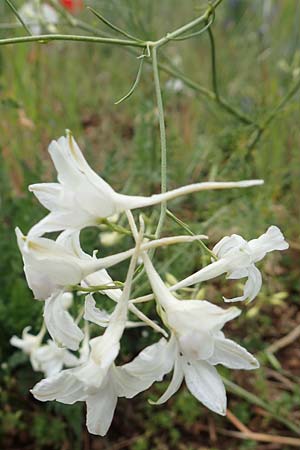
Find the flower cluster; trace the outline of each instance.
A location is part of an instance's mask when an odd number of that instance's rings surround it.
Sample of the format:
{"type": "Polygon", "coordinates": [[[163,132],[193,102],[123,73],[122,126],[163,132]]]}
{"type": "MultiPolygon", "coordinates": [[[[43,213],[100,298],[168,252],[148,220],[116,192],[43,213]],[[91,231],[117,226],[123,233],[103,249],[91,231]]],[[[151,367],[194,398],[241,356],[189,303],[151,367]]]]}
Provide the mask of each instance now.
{"type": "Polygon", "coordinates": [[[171,292],[225,274],[232,279],[247,277],[243,296],[224,301],[252,301],[261,288],[261,275],[255,264],[272,250],[285,250],[288,245],[279,229],[273,225],[261,236],[248,242],[238,235],[223,238],[213,249],[215,258],[211,263],[170,288],[166,286],[153,265],[149,251],[158,247],[204,239],[205,236],[175,236],[156,239],[145,233],[142,217],[139,232],[131,211],[150,206],[184,195],[211,189],[241,188],[262,184],[261,179],[236,182],[210,182],[193,184],[148,197],[127,195],[117,192],[90,168],[71,133],[49,145],[49,152],[57,171],[58,182],[36,184],[29,187],[49,213],[24,236],[20,230],[16,230],[18,244],[23,258],[25,276],[35,298],[44,304],[44,323],[40,332],[35,336],[29,333],[28,326],[23,332],[22,339],[12,336],[11,343],[29,355],[33,369],[43,371],[46,377],[35,385],[31,391],[35,398],[41,401],[55,400],[67,404],[72,404],[78,401],[87,402],[87,426],[90,433],[104,436],[111,424],[118,397],[132,398],[172,371],[173,376],[167,390],[156,403],[160,404],[166,401],[178,390],[184,379],[189,390],[202,404],[219,414],[226,414],[226,395],[224,385],[215,367],[220,364],[229,368],[250,370],[258,367],[259,363],[247,350],[225,336],[222,331],[225,324],[239,315],[241,311],[237,307],[222,308],[205,300],[179,299],[171,292]],[[83,228],[93,226],[102,230],[104,223],[111,226],[114,234],[125,229],[115,222],[115,215],[126,220],[135,244],[131,249],[99,258],[96,250],[91,256],[81,249],[80,234],[83,228]],[[158,342],[145,348],[129,363],[122,365],[115,364],[120,351],[120,342],[125,330],[135,326],[149,326],[163,335],[158,342]],[[138,262],[143,264],[153,293],[135,300],[132,293],[135,269],[138,262]],[[138,302],[156,299],[161,325],[149,318],[137,307],[138,302]],[[128,259],[130,260],[125,282],[114,281],[106,270],[128,259]],[[98,305],[93,294],[99,292],[116,303],[111,312],[98,305]],[[43,235],[52,232],[60,232],[55,240],[43,235]],[[128,320],[129,311],[139,320],[128,320]],[[47,332],[50,337],[43,344],[47,332]],[[80,305],[83,295],[85,304],[80,305]]]}

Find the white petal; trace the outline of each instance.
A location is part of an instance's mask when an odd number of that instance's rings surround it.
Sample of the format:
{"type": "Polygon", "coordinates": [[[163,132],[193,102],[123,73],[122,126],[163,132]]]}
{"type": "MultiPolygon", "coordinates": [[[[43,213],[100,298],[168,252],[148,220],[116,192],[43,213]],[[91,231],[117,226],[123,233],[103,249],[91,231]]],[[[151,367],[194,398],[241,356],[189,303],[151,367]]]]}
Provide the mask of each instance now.
{"type": "Polygon", "coordinates": [[[90,294],[86,296],[85,301],[85,308],[84,319],[91,322],[96,324],[102,327],[107,327],[108,323],[109,323],[110,315],[107,311],[103,310],[100,310],[100,309],[96,307],[96,303],[92,295],[90,294]]]}
{"type": "Polygon", "coordinates": [[[167,320],[170,327],[177,330],[181,334],[185,334],[191,330],[196,330],[200,329],[204,332],[220,330],[226,322],[236,318],[241,312],[238,308],[234,307],[224,309],[205,300],[176,300],[176,304],[172,308],[168,308],[167,315],[167,320]]]}
{"type": "Polygon", "coordinates": [[[189,359],[201,360],[205,360],[212,356],[214,349],[214,338],[211,333],[200,330],[192,330],[187,333],[179,337],[178,341],[183,354],[189,359]]]}
{"type": "Polygon", "coordinates": [[[248,268],[243,268],[241,269],[237,269],[229,273],[226,277],[228,279],[239,279],[243,278],[248,277],[248,268]]]}
{"type": "Polygon", "coordinates": [[[52,212],[36,224],[31,228],[28,234],[30,236],[40,236],[46,233],[68,229],[80,229],[85,227],[94,225],[95,221],[93,217],[85,211],[81,210],[71,211],[73,210],[58,210],[52,212]]]}
{"type": "Polygon", "coordinates": [[[53,340],[73,350],[77,350],[79,348],[79,344],[84,336],[82,332],[75,322],[71,315],[64,309],[62,299],[63,292],[60,292],[53,295],[45,301],[44,316],[46,326],[53,340]]]}
{"type": "Polygon", "coordinates": [[[192,395],[207,407],[213,411],[221,415],[226,415],[226,392],[221,378],[215,368],[206,361],[191,361],[184,364],[184,373],[187,386],[192,395]]]}
{"type": "Polygon", "coordinates": [[[268,230],[257,239],[252,239],[254,240],[249,241],[249,246],[253,252],[254,260],[255,262],[259,261],[269,252],[276,250],[286,250],[289,246],[288,242],[285,239],[280,229],[275,226],[270,226],[268,230]]]}
{"type": "Polygon", "coordinates": [[[63,184],[65,184],[74,189],[76,189],[77,185],[81,178],[81,174],[78,170],[67,150],[64,144],[64,140],[67,138],[62,137],[57,141],[53,140],[49,145],[48,150],[50,154],[58,174],[58,181],[63,184]]]}
{"type": "Polygon", "coordinates": [[[255,369],[259,367],[259,363],[247,350],[231,340],[222,338],[215,338],[215,347],[214,352],[208,362],[213,365],[220,364],[232,369],[243,369],[248,370],[255,369]]]}
{"type": "Polygon", "coordinates": [[[46,208],[51,211],[56,209],[59,205],[59,199],[62,192],[62,186],[58,183],[40,183],[34,184],[29,186],[29,191],[34,193],[34,194],[42,205],[46,208]]]}
{"type": "Polygon", "coordinates": [[[223,237],[213,248],[213,253],[214,253],[220,258],[226,257],[227,253],[232,250],[239,247],[239,246],[244,244],[247,242],[239,235],[234,234],[232,235],[223,237]]]}
{"type": "MultiPolygon", "coordinates": [[[[113,283],[113,280],[105,269],[101,269],[91,274],[86,277],[82,284],[84,286],[94,286],[113,283]]],[[[108,289],[104,291],[102,292],[117,303],[120,300],[122,293],[121,289],[108,289]]]]}
{"type": "Polygon", "coordinates": [[[86,399],[86,395],[84,392],[83,384],[75,377],[73,376],[71,370],[73,369],[69,369],[63,371],[58,374],[48,378],[44,379],[35,385],[31,392],[37,400],[43,401],[56,400],[62,403],[68,404],[72,404],[78,401],[82,401],[86,399]]]}
{"type": "Polygon", "coordinates": [[[150,401],[151,404],[159,405],[164,403],[170,399],[174,393],[176,393],[180,387],[182,383],[184,375],[183,370],[183,369],[180,357],[176,357],[174,366],[174,370],[172,379],[167,389],[161,397],[156,401],[150,401]]]}
{"type": "Polygon", "coordinates": [[[248,279],[244,287],[244,292],[242,296],[233,298],[232,299],[228,299],[224,297],[223,298],[225,302],[234,302],[243,301],[247,299],[248,299],[249,302],[253,300],[257,295],[259,292],[261,288],[262,282],[262,277],[260,271],[253,265],[251,265],[248,269],[248,279]]]}
{"type": "Polygon", "coordinates": [[[131,398],[141,392],[147,389],[152,385],[154,381],[161,381],[166,373],[170,372],[174,364],[175,354],[174,342],[167,342],[163,337],[160,341],[145,348],[133,361],[120,367],[115,367],[115,383],[117,387],[119,396],[123,396],[127,398],[131,398]]]}
{"type": "Polygon", "coordinates": [[[89,395],[86,401],[87,405],[87,425],[88,431],[92,434],[103,436],[106,434],[111,424],[113,417],[118,398],[114,390],[113,384],[108,380],[103,387],[104,388],[99,389],[94,395],[89,395]]]}

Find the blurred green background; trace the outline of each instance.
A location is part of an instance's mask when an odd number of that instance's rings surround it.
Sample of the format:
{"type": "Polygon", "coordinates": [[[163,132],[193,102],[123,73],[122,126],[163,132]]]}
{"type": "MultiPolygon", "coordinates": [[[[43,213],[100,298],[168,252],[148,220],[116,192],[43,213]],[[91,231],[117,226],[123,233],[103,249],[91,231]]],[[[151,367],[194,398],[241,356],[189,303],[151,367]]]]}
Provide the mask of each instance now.
{"type": "MultiPolygon", "coordinates": [[[[242,316],[227,328],[227,335],[243,344],[261,360],[262,368],[252,373],[222,371],[225,377],[244,388],[238,392],[235,384],[228,385],[229,408],[232,414],[252,430],[270,435],[300,437],[299,400],[300,350],[296,339],[270,357],[266,351],[270,344],[292,331],[300,322],[299,299],[299,265],[300,109],[298,88],[300,84],[300,3],[296,0],[224,0],[217,10],[213,31],[215,37],[218,88],[222,101],[213,99],[210,43],[207,33],[191,40],[169,43],[159,54],[160,62],[210,91],[203,94],[162,70],[161,75],[167,127],[169,188],[200,181],[263,178],[266,185],[257,188],[198,194],[169,203],[169,208],[195,232],[208,234],[210,247],[226,234],[238,233],[247,239],[257,237],[273,223],[282,229],[290,244],[289,251],[269,255],[262,265],[264,284],[261,292],[253,304],[244,307],[242,316]],[[272,118],[259,138],[251,121],[264,125],[271,114],[272,118]],[[250,119],[241,120],[228,110],[228,104],[250,119]],[[289,93],[289,97],[282,108],[276,108],[289,93]]],[[[54,180],[55,175],[47,150],[50,141],[71,129],[90,163],[117,191],[147,195],[160,190],[160,152],[158,123],[151,66],[145,63],[140,85],[128,100],[117,106],[113,103],[129,91],[139,67],[135,55],[122,48],[97,44],[53,42],[48,44],[27,44],[0,46],[0,216],[1,289],[0,294],[1,387],[0,439],[2,449],[55,449],[210,450],[283,449],[296,448],[282,442],[263,442],[255,438],[244,440],[234,434],[237,429],[229,419],[218,417],[201,406],[184,388],[164,406],[154,407],[147,403],[149,391],[130,401],[120,400],[110,432],[106,438],[88,436],[84,426],[84,410],[82,405],[66,406],[56,403],[42,404],[33,399],[28,391],[43,374],[33,372],[25,356],[9,345],[12,334],[20,335],[25,326],[31,325],[33,332],[38,332],[42,318],[42,305],[33,299],[25,281],[14,233],[16,225],[25,233],[46,212],[26,190],[29,183],[54,180]]],[[[208,6],[205,1],[155,0],[87,0],[85,5],[92,5],[113,22],[143,39],[154,40],[199,15],[208,6]]],[[[157,252],[157,266],[162,274],[182,278],[207,261],[196,246],[181,246],[157,252]]],[[[137,329],[128,331],[124,340],[125,361],[146,345],[158,339],[155,334],[137,329]]],[[[240,292],[239,286],[218,279],[201,287],[200,296],[216,302],[222,297],[240,292]]],[[[0,38],[25,35],[20,27],[6,28],[16,20],[4,1],[0,7],[0,38]]],[[[112,251],[101,246],[98,231],[88,229],[83,232],[83,247],[90,251],[98,247],[103,255],[112,251]]],[[[91,14],[84,10],[74,17],[102,31],[112,33],[91,14]]],[[[60,32],[78,34],[88,33],[77,27],[72,29],[63,17],[60,32]]],[[[163,234],[182,233],[182,229],[168,218],[163,234]]],[[[153,229],[158,217],[159,207],[145,212],[153,229]]],[[[123,280],[126,266],[121,265],[111,271],[114,279],[123,280]]],[[[153,387],[150,395],[154,398],[167,387],[165,382],[153,387]]],[[[142,277],[135,293],[149,292],[146,280],[142,277]]],[[[131,240],[125,237],[121,242],[122,249],[131,246],[131,240]]],[[[143,310],[155,318],[155,313],[148,304],[143,310]]],[[[16,0],[14,4],[19,8],[23,2],[16,0]]]]}

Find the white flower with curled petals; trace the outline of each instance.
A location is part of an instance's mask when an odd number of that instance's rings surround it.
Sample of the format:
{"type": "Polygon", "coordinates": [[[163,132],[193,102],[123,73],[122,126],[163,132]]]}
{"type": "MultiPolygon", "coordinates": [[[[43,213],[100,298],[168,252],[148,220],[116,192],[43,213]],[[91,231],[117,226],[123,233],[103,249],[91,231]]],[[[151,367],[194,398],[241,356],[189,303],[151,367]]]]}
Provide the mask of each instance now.
{"type": "Polygon", "coordinates": [[[84,227],[99,224],[100,219],[106,218],[127,210],[150,206],[187,194],[198,191],[214,189],[222,189],[240,187],[246,187],[263,184],[263,180],[249,180],[237,182],[208,182],[189,185],[168,192],[147,197],[125,195],[118,193],[105,181],[90,168],[73,137],[68,133],[67,137],[61,137],[56,141],[52,141],[49,147],[49,152],[58,174],[58,183],[42,183],[29,186],[29,190],[33,192],[41,203],[50,211],[49,215],[32,227],[29,234],[39,236],[47,232],[69,229],[80,229],[84,227]]]}
{"type": "Polygon", "coordinates": [[[174,371],[172,380],[166,391],[156,403],[161,404],[168,400],[179,388],[184,378],[189,390],[200,402],[213,411],[222,415],[226,415],[226,393],[222,380],[214,366],[220,364],[230,368],[251,370],[259,366],[258,361],[242,347],[230,340],[225,338],[221,330],[227,321],[231,320],[240,314],[240,310],[234,307],[225,310],[204,300],[178,300],[171,294],[155,270],[148,256],[144,254],[144,265],[151,285],[159,305],[162,309],[161,314],[164,322],[173,333],[169,342],[169,351],[173,358],[174,371]]]}
{"type": "Polygon", "coordinates": [[[260,290],[262,283],[262,279],[260,271],[256,268],[255,263],[264,258],[266,254],[275,250],[286,250],[289,246],[279,228],[275,226],[270,226],[267,231],[258,238],[247,241],[240,236],[235,234],[225,237],[218,243],[214,246],[213,251],[219,259],[169,288],[172,291],[214,278],[226,272],[228,279],[238,279],[248,277],[244,287],[244,292],[242,296],[236,297],[231,299],[223,298],[227,302],[234,302],[248,300],[250,302],[255,298],[260,290]]]}
{"type": "Polygon", "coordinates": [[[66,349],[58,347],[53,341],[49,340],[47,344],[42,345],[42,341],[46,331],[44,324],[37,335],[33,335],[28,332],[30,327],[25,328],[22,333],[22,338],[18,338],[17,336],[13,336],[10,340],[10,344],[20,349],[29,356],[32,367],[35,371],[42,371],[47,376],[53,375],[61,371],[64,365],[68,367],[76,366],[78,363],[78,358],[66,349]]]}
{"type": "Polygon", "coordinates": [[[41,346],[34,351],[33,357],[36,365],[35,369],[43,372],[46,377],[49,377],[58,374],[64,367],[73,367],[78,365],[79,359],[65,348],[59,347],[54,341],[48,340],[47,344],[41,346]]]}
{"type": "Polygon", "coordinates": [[[46,330],[44,326],[43,326],[40,331],[36,336],[28,332],[32,327],[28,326],[23,329],[22,335],[22,339],[16,336],[12,336],[10,340],[10,344],[20,349],[29,356],[31,364],[34,370],[38,370],[38,364],[35,359],[34,356],[35,351],[41,346],[43,338],[45,334],[46,330]]]}
{"type": "Polygon", "coordinates": [[[84,336],[82,332],[66,308],[65,303],[70,294],[59,291],[53,294],[52,296],[45,300],[44,313],[44,319],[48,331],[54,341],[61,346],[64,346],[74,351],[78,350],[80,343],[84,336]]]}
{"type": "Polygon", "coordinates": [[[139,251],[140,239],[131,261],[122,295],[111,317],[108,325],[103,335],[95,338],[90,341],[91,350],[87,361],[75,368],[63,371],[58,374],[47,378],[38,383],[32,390],[33,395],[41,401],[56,400],[63,403],[72,404],[78,401],[85,401],[87,405],[87,426],[90,433],[104,436],[108,430],[112,420],[118,397],[126,397],[130,398],[150,386],[154,380],[152,375],[144,379],[130,373],[127,365],[120,369],[114,366],[114,362],[120,350],[120,340],[126,324],[128,303],[134,270],[139,251]]]}

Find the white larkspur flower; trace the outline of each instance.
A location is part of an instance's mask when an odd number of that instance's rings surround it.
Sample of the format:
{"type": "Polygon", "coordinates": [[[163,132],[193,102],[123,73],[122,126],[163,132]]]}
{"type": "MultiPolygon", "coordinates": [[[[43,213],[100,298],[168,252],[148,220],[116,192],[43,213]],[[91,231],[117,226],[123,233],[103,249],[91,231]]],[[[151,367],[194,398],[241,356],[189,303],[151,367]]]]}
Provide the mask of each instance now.
{"type": "Polygon", "coordinates": [[[225,237],[218,243],[214,246],[213,251],[219,259],[169,288],[172,291],[214,278],[226,272],[228,279],[238,279],[248,277],[244,287],[244,292],[242,296],[230,299],[224,298],[225,302],[234,302],[246,300],[251,301],[255,298],[260,290],[262,283],[262,279],[260,271],[256,268],[255,263],[264,258],[266,254],[275,250],[286,250],[289,246],[279,228],[275,226],[270,226],[267,231],[258,238],[247,241],[240,236],[235,234],[225,237]]]}
{"type": "Polygon", "coordinates": [[[32,327],[28,326],[24,328],[22,335],[22,339],[16,336],[12,336],[10,340],[10,344],[20,349],[29,356],[31,364],[34,370],[38,370],[38,364],[35,359],[34,354],[36,350],[40,347],[44,336],[46,331],[44,325],[36,336],[28,332],[32,327]]]}
{"type": "Polygon", "coordinates": [[[68,137],[61,137],[56,141],[52,141],[49,147],[49,152],[58,173],[58,183],[42,183],[29,186],[29,190],[33,192],[39,201],[51,212],[44,218],[31,228],[30,234],[39,236],[47,232],[69,229],[80,229],[87,226],[98,225],[100,219],[106,218],[127,210],[149,206],[187,194],[198,191],[213,189],[240,188],[263,184],[263,180],[249,180],[237,182],[208,182],[189,185],[165,193],[153,195],[149,197],[124,195],[116,192],[113,188],[90,168],[73,137],[69,133],[68,137]]]}
{"type": "Polygon", "coordinates": [[[220,364],[230,368],[248,370],[257,368],[259,364],[257,360],[242,347],[225,337],[221,330],[226,322],[238,316],[241,312],[235,306],[225,310],[204,300],[178,300],[171,294],[155,270],[148,256],[144,254],[144,263],[148,278],[158,302],[162,309],[163,320],[172,332],[171,338],[168,344],[170,353],[173,358],[174,371],[172,380],[166,391],[156,403],[160,404],[168,400],[179,388],[184,378],[189,390],[200,402],[213,411],[222,415],[226,415],[226,393],[222,380],[214,366],[220,364]]]}
{"type": "Polygon", "coordinates": [[[50,340],[48,340],[47,344],[41,346],[34,351],[33,356],[36,366],[35,370],[42,371],[46,377],[49,377],[58,374],[62,370],[64,366],[69,367],[73,367],[78,365],[79,361],[77,357],[70,352],[65,348],[58,347],[56,343],[50,340]]]}
{"type": "MultiPolygon", "coordinates": [[[[33,292],[36,299],[43,300],[71,285],[76,285],[89,275],[101,269],[110,267],[123,261],[132,256],[134,252],[134,248],[117,254],[97,259],[95,255],[92,257],[83,252],[78,250],[80,246],[79,239],[79,232],[75,232],[67,230],[59,235],[56,241],[45,238],[29,236],[25,237],[17,227],[16,231],[19,248],[22,254],[24,265],[24,270],[29,287],[33,292]]],[[[142,245],[140,249],[145,250],[163,245],[168,245],[180,242],[191,242],[200,237],[177,236],[173,238],[165,238],[149,242],[142,245]]]]}
{"type": "Polygon", "coordinates": [[[36,0],[31,0],[24,3],[18,12],[29,29],[33,35],[39,35],[44,30],[47,32],[56,32],[56,25],[59,20],[57,13],[53,7],[46,3],[41,3],[36,0]]]}
{"type": "Polygon", "coordinates": [[[87,401],[87,426],[89,431],[94,434],[105,435],[111,423],[118,397],[123,396],[130,397],[136,395],[139,385],[138,378],[132,376],[124,370],[121,377],[114,363],[120,349],[120,340],[126,324],[129,296],[143,231],[142,227],[135,251],[130,263],[122,296],[113,313],[110,322],[102,336],[90,340],[91,351],[87,361],[76,368],[65,370],[58,374],[41,381],[32,390],[33,395],[41,401],[56,400],[67,404],[71,404],[77,401],[87,401]]]}
{"type": "Polygon", "coordinates": [[[44,319],[48,331],[54,341],[61,346],[63,345],[72,350],[77,350],[81,341],[84,336],[82,332],[65,306],[66,301],[65,298],[70,295],[61,291],[56,292],[52,296],[45,300],[44,313],[44,319]]]}

